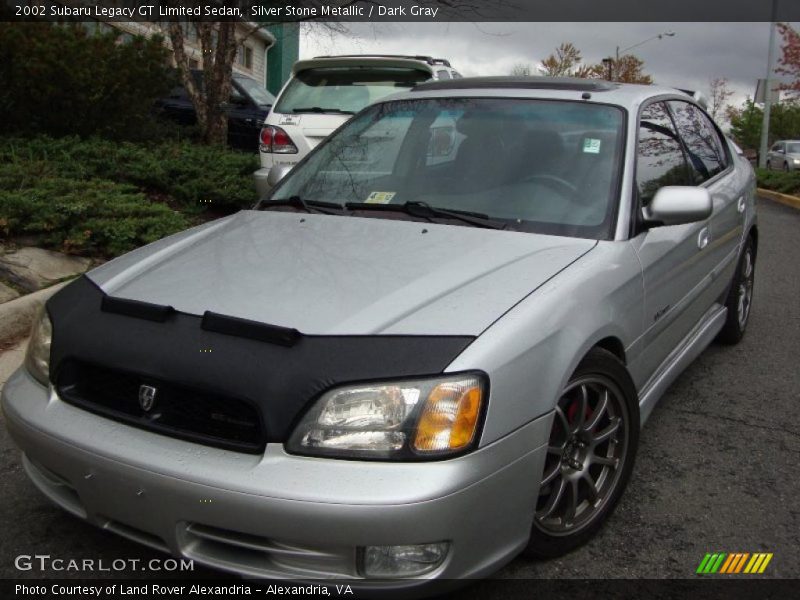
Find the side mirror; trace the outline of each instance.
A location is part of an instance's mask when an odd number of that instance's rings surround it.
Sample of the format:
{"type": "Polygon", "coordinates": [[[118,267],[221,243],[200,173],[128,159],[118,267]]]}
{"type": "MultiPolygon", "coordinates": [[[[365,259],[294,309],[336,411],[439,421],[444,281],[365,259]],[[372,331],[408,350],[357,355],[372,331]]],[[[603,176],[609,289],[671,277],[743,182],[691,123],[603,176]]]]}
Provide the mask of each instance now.
{"type": "Polygon", "coordinates": [[[668,186],[659,189],[648,206],[643,209],[643,216],[646,223],[652,226],[686,224],[706,220],[712,213],[713,205],[710,193],[706,188],[687,186],[668,186]]]}
{"type": "Polygon", "coordinates": [[[288,165],[274,165],[270,170],[267,177],[267,183],[270,188],[274,187],[288,174],[292,167],[288,165]]]}

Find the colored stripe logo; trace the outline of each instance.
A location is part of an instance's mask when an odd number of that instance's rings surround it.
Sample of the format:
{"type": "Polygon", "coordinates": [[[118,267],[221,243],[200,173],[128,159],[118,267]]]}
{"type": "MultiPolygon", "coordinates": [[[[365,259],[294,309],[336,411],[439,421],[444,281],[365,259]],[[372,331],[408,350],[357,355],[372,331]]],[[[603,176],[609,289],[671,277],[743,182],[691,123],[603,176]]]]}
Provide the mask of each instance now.
{"type": "Polygon", "coordinates": [[[696,574],[760,574],[764,573],[773,556],[773,553],[707,553],[696,570],[696,574]]]}

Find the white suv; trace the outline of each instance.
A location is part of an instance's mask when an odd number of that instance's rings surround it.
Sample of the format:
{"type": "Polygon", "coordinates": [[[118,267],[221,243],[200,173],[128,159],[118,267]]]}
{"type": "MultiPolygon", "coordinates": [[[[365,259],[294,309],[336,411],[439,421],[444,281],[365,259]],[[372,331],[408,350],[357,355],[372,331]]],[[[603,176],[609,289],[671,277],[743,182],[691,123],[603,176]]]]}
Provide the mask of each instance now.
{"type": "Polygon", "coordinates": [[[317,144],[364,107],[390,94],[407,90],[424,81],[462,78],[447,60],[423,56],[376,55],[344,55],[340,56],[322,56],[296,62],[291,77],[281,91],[260,132],[259,148],[261,168],[254,173],[259,198],[271,188],[267,175],[274,165],[293,166],[305,157],[317,144]]]}

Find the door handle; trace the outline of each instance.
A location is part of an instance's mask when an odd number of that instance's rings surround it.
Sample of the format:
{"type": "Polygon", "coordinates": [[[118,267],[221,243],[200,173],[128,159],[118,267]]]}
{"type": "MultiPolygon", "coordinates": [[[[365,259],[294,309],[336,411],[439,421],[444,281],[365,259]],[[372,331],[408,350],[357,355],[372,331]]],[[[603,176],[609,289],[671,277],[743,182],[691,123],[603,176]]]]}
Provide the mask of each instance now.
{"type": "Polygon", "coordinates": [[[739,213],[744,213],[746,208],[746,201],[744,196],[743,196],[738,200],[737,209],[739,213]]]}
{"type": "Polygon", "coordinates": [[[710,240],[710,236],[708,228],[704,227],[699,233],[697,240],[698,248],[702,250],[707,246],[710,240]]]}

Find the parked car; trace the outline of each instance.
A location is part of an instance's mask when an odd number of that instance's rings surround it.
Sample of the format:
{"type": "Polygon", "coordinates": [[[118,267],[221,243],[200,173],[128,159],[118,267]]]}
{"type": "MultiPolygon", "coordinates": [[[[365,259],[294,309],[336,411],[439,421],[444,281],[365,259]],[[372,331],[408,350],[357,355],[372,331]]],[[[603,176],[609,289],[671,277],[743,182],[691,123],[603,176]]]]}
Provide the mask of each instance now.
{"type": "Polygon", "coordinates": [[[261,166],[254,174],[257,193],[261,198],[270,188],[269,171],[274,165],[293,166],[301,160],[322,140],[356,113],[372,102],[391,94],[407,90],[419,83],[430,80],[448,80],[461,77],[447,60],[423,56],[373,55],[351,55],[347,56],[322,56],[295,63],[291,77],[279,94],[278,98],[261,131],[259,147],[261,166]]]}
{"type": "MultiPolygon", "coordinates": [[[[232,90],[228,104],[225,109],[228,115],[228,143],[232,147],[247,151],[256,151],[258,147],[258,135],[275,97],[254,79],[234,72],[232,82],[232,90]]],[[[157,113],[182,125],[196,125],[196,112],[185,88],[179,85],[173,88],[167,97],[156,102],[157,113]]],[[[193,75],[198,85],[202,84],[203,72],[195,69],[193,75]]]]}
{"type": "Polygon", "coordinates": [[[536,558],[562,555],[589,540],[613,510],[632,473],[641,427],[670,383],[714,339],[735,344],[744,336],[750,313],[758,239],[754,172],[692,98],[669,88],[549,78],[475,78],[427,83],[364,109],[287,174],[256,207],[167,238],[106,263],[63,288],[48,301],[33,333],[24,365],[1,392],[6,424],[21,450],[26,473],[45,495],[65,510],[109,531],[212,567],[251,576],[316,579],[344,578],[358,586],[415,587],[434,579],[457,580],[488,575],[523,551],[536,558]]]}
{"type": "Polygon", "coordinates": [[[783,140],[775,143],[768,152],[766,162],[766,169],[782,170],[788,172],[795,170],[800,169],[800,140],[783,140]]]}

